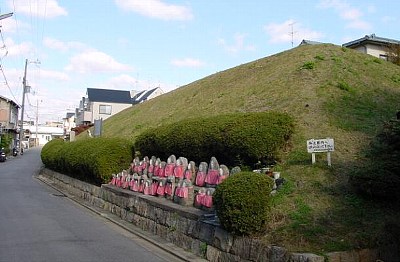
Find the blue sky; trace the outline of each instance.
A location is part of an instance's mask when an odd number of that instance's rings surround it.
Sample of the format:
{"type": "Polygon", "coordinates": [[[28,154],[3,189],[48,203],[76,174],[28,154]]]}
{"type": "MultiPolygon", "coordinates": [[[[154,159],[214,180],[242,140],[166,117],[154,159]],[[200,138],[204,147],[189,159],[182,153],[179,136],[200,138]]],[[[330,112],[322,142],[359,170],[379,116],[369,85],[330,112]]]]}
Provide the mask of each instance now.
{"type": "Polygon", "coordinates": [[[296,46],[304,39],[332,43],[338,45],[374,33],[378,36],[399,40],[400,2],[393,0],[317,0],[313,1],[291,0],[280,1],[264,0],[181,0],[37,0],[0,0],[0,14],[15,13],[12,17],[1,20],[0,57],[0,94],[22,104],[22,82],[25,60],[28,59],[27,81],[32,90],[27,96],[25,120],[34,120],[39,114],[39,123],[60,120],[69,112],[73,112],[87,88],[101,88],[139,91],[159,86],[167,92],[217,72],[284,51],[296,46]]]}

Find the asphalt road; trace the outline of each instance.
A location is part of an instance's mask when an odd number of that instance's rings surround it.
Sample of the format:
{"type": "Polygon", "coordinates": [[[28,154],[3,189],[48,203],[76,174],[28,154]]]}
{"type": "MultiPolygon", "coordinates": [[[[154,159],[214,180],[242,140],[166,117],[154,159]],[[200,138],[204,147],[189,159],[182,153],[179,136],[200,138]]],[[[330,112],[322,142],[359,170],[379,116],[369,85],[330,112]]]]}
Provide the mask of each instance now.
{"type": "Polygon", "coordinates": [[[70,261],[115,261],[119,262],[130,261],[181,261],[174,256],[154,246],[78,205],[59,192],[49,187],[33,177],[42,164],[40,158],[40,149],[34,148],[25,151],[23,156],[11,157],[5,162],[0,164],[0,261],[33,261],[49,261],[53,262],[70,261]]]}

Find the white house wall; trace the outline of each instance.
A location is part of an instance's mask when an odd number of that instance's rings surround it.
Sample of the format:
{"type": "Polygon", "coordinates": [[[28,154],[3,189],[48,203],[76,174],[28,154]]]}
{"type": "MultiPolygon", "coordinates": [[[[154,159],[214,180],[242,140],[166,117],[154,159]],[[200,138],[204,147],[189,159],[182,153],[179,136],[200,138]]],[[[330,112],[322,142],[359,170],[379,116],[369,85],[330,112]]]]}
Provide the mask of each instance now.
{"type": "Polygon", "coordinates": [[[384,56],[387,54],[386,49],[386,47],[378,45],[370,44],[364,44],[366,45],[359,46],[355,48],[354,49],[360,52],[368,54],[378,58],[380,58],[381,55],[385,55],[384,56]]]}
{"type": "Polygon", "coordinates": [[[94,119],[95,120],[103,119],[104,120],[122,111],[123,110],[132,106],[131,104],[112,103],[96,102],[91,102],[91,108],[93,113],[92,116],[91,122],[94,123],[94,119]],[[110,105],[111,107],[111,113],[110,115],[106,114],[100,114],[99,111],[99,106],[102,105],[110,105]]]}

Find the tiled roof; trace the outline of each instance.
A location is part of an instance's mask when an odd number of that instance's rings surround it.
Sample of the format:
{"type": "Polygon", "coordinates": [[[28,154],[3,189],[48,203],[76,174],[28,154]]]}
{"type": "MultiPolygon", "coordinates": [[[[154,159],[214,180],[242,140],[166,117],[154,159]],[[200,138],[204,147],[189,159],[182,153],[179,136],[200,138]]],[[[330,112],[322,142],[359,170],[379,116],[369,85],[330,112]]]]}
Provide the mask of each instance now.
{"type": "Polygon", "coordinates": [[[351,41],[342,45],[344,47],[350,47],[357,46],[368,43],[372,43],[382,45],[386,45],[393,44],[400,45],[400,41],[392,39],[386,38],[378,37],[374,34],[370,34],[372,35],[367,35],[359,39],[351,41]]]}
{"type": "Polygon", "coordinates": [[[90,102],[101,102],[116,103],[131,104],[131,100],[130,93],[129,91],[119,90],[99,89],[93,88],[87,88],[87,92],[88,98],[90,102]]]}
{"type": "Polygon", "coordinates": [[[321,42],[314,41],[303,39],[301,43],[300,42],[299,46],[304,45],[315,45],[324,44],[321,42]]]}

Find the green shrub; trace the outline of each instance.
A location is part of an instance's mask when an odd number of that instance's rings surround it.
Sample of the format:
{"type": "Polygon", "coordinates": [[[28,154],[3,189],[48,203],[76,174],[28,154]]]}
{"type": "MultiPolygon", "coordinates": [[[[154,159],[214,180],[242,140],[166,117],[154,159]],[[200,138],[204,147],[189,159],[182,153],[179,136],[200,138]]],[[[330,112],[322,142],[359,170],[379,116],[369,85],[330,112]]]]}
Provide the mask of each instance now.
{"type": "Polygon", "coordinates": [[[132,143],[124,139],[116,138],[92,138],[90,139],[80,140],[73,142],[64,142],[60,140],[55,140],[51,141],[44,146],[41,153],[42,161],[46,167],[65,174],[75,178],[95,184],[107,183],[111,179],[111,175],[127,168],[132,160],[133,154],[132,143]]]}
{"type": "Polygon", "coordinates": [[[4,151],[7,155],[10,151],[10,147],[12,142],[12,135],[10,134],[1,134],[0,137],[0,148],[4,148],[4,151]]]}
{"type": "Polygon", "coordinates": [[[355,187],[357,191],[372,198],[391,200],[393,201],[400,200],[400,160],[400,121],[394,120],[385,124],[382,130],[374,139],[371,144],[371,146],[366,155],[367,157],[367,162],[361,167],[355,170],[350,177],[349,182],[355,187]]]}
{"type": "Polygon", "coordinates": [[[232,166],[242,163],[246,165],[252,165],[258,162],[267,163],[277,159],[280,151],[286,144],[292,133],[294,128],[293,119],[287,114],[272,112],[260,112],[256,113],[242,113],[218,116],[207,118],[201,118],[189,119],[152,129],[146,131],[138,136],[135,142],[135,148],[143,155],[155,155],[161,158],[166,158],[172,154],[184,156],[196,162],[200,162],[213,156],[217,158],[219,162],[232,166]]]}
{"type": "Polygon", "coordinates": [[[60,159],[60,152],[65,143],[62,139],[53,139],[44,145],[41,151],[41,158],[46,167],[51,169],[56,170],[58,167],[60,159]]]}
{"type": "Polygon", "coordinates": [[[309,62],[305,62],[301,68],[302,69],[313,69],[315,67],[315,63],[312,61],[307,61],[309,62]]]}
{"type": "Polygon", "coordinates": [[[218,185],[213,196],[213,200],[220,223],[223,228],[235,235],[258,235],[265,232],[270,208],[270,195],[273,183],[272,179],[265,175],[252,172],[242,172],[231,176],[218,185]]]}

